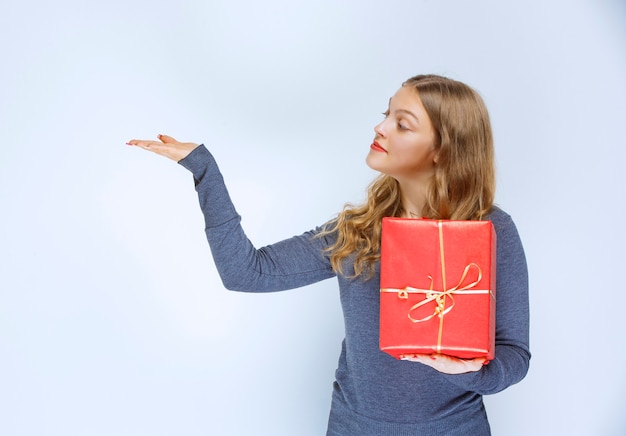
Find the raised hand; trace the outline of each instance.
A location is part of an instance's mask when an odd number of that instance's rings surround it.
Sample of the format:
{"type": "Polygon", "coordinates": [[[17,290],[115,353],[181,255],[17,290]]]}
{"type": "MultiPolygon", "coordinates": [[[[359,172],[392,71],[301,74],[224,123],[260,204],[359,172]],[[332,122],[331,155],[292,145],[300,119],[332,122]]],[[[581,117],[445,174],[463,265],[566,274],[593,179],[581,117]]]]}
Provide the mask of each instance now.
{"type": "Polygon", "coordinates": [[[127,142],[126,144],[132,146],[136,146],[143,149],[148,150],[178,162],[183,159],[193,151],[199,145],[194,143],[182,143],[171,137],[166,135],[157,135],[159,141],[149,140],[140,140],[134,139],[127,142]]]}

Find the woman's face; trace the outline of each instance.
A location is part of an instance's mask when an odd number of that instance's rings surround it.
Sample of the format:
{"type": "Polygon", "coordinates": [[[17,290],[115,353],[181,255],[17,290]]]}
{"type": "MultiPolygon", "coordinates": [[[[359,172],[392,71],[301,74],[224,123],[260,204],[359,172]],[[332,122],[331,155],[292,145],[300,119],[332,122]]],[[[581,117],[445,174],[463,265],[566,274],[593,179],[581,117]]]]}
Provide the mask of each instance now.
{"type": "Polygon", "coordinates": [[[415,89],[407,87],[401,87],[390,100],[388,109],[385,113],[385,118],[375,128],[375,137],[366,160],[368,166],[375,170],[393,177],[401,183],[427,182],[434,173],[436,154],[434,147],[435,132],[430,120],[415,89]]]}

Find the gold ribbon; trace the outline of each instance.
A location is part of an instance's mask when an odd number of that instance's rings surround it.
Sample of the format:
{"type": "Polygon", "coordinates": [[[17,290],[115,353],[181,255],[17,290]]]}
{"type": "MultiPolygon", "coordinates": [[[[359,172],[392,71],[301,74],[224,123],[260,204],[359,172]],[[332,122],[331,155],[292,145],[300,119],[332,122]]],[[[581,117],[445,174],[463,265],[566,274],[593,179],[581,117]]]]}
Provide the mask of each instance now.
{"type": "Polygon", "coordinates": [[[437,353],[441,353],[441,347],[444,316],[452,310],[455,304],[454,299],[454,294],[491,294],[493,298],[492,290],[482,290],[472,289],[482,280],[482,271],[479,265],[475,263],[470,263],[465,267],[460,279],[454,287],[448,289],[446,283],[446,269],[443,239],[443,228],[442,221],[438,221],[442,282],[444,291],[433,290],[433,277],[429,274],[430,284],[430,289],[425,289],[406,287],[402,289],[385,288],[381,288],[381,292],[397,292],[400,299],[408,299],[408,293],[421,293],[425,294],[426,298],[410,308],[407,315],[410,320],[414,323],[425,322],[437,316],[439,317],[439,326],[437,344],[437,353]],[[411,315],[413,311],[434,301],[436,305],[432,314],[420,319],[416,319],[411,315]],[[473,267],[478,270],[478,275],[477,279],[470,283],[463,285],[468,274],[473,267]],[[446,308],[446,297],[451,298],[452,304],[446,308]]]}

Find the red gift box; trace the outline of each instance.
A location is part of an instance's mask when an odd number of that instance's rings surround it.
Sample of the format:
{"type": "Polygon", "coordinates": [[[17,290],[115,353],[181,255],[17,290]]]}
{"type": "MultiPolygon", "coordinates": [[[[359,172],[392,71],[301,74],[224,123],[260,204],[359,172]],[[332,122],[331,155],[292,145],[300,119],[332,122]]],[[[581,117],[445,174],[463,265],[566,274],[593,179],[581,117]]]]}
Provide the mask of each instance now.
{"type": "Polygon", "coordinates": [[[382,226],[380,289],[380,349],[399,359],[402,355],[439,353],[462,358],[485,357],[489,360],[493,359],[495,350],[495,295],[496,235],[491,221],[461,221],[395,218],[384,218],[382,226]]]}

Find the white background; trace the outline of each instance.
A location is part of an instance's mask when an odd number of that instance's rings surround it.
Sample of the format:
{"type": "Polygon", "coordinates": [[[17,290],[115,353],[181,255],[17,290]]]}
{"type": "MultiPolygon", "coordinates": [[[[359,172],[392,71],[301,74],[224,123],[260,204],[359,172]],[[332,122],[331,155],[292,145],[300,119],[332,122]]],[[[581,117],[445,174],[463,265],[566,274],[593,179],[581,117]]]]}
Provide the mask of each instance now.
{"type": "Polygon", "coordinates": [[[622,1],[330,1],[179,1],[116,0],[105,2],[2,0],[0,16],[0,435],[324,435],[343,327],[335,280],[272,295],[245,295],[224,291],[212,263],[190,173],[158,156],[124,145],[125,141],[168,133],[182,140],[205,142],[217,157],[250,238],[259,246],[305,231],[331,218],[346,201],[360,202],[374,173],[363,164],[376,124],[390,97],[404,79],[418,73],[442,73],[479,89],[490,110],[495,131],[499,183],[497,202],[516,219],[526,250],[531,274],[532,362],[526,380],[486,400],[494,435],[620,435],[625,433],[626,351],[624,261],[626,78],[626,4],[622,1]]]}

